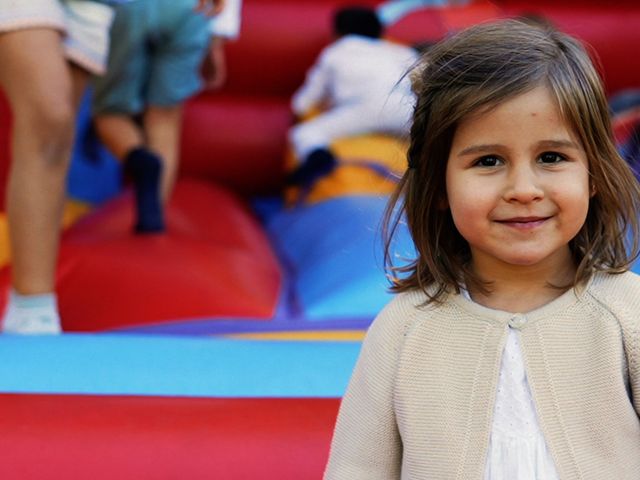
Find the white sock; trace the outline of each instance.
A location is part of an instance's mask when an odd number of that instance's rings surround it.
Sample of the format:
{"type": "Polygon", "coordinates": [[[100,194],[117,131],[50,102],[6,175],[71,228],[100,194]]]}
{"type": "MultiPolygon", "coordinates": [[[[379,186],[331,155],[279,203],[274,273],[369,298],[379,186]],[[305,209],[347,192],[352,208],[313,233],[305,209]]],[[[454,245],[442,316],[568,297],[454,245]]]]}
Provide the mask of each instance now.
{"type": "Polygon", "coordinates": [[[57,306],[57,298],[55,293],[30,295],[23,295],[18,293],[11,289],[8,302],[3,321],[2,330],[4,333],[23,334],[56,334],[61,333],[61,324],[57,306]]]}

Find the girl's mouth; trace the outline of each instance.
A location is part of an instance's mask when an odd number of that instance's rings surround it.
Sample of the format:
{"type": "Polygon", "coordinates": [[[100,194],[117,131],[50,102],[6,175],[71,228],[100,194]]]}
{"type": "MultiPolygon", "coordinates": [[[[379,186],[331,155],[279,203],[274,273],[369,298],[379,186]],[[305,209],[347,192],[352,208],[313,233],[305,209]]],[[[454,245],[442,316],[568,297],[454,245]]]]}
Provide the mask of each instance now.
{"type": "Polygon", "coordinates": [[[502,220],[498,220],[498,222],[507,226],[518,229],[527,230],[535,229],[545,223],[550,217],[515,217],[502,220]]]}

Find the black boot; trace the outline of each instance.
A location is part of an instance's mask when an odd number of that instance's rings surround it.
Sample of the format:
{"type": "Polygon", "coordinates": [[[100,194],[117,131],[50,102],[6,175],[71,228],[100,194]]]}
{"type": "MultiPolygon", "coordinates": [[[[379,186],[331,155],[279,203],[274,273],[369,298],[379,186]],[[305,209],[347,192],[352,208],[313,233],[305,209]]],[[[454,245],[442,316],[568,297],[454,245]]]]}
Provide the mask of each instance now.
{"type": "Polygon", "coordinates": [[[327,149],[323,148],[318,148],[311,152],[300,166],[288,175],[286,182],[289,185],[297,185],[303,187],[310,187],[321,178],[327,175],[335,169],[337,165],[336,157],[327,149]]]}

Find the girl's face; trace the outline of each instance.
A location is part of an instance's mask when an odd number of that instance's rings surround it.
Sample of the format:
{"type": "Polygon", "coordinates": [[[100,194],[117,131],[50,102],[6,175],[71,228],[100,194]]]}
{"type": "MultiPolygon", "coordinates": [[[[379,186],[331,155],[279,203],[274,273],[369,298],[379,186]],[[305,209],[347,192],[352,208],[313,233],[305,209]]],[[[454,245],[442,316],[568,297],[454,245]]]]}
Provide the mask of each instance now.
{"type": "Polygon", "coordinates": [[[527,267],[540,267],[550,272],[566,272],[568,268],[574,269],[568,243],[580,230],[586,219],[590,196],[590,187],[587,158],[581,144],[562,117],[556,102],[546,87],[539,87],[507,101],[488,111],[475,114],[462,121],[454,135],[446,172],[447,202],[457,229],[470,245],[473,269],[483,278],[490,279],[497,268],[508,266],[527,267]]]}

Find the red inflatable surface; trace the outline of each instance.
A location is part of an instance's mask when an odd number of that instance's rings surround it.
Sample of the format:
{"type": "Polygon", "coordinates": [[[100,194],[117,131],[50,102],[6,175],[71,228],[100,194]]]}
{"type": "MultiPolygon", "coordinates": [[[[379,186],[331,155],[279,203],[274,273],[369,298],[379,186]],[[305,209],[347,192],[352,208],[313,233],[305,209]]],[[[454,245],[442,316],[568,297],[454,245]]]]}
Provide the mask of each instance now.
{"type": "Polygon", "coordinates": [[[288,103],[282,99],[267,97],[218,96],[204,95],[193,100],[185,111],[181,150],[181,157],[186,160],[181,167],[181,173],[185,176],[211,180],[244,194],[261,194],[277,192],[281,189],[284,175],[283,154],[286,148],[286,138],[284,134],[291,123],[291,115],[288,103]]]}
{"type": "Polygon", "coordinates": [[[337,399],[217,399],[48,395],[5,395],[0,395],[0,478],[7,480],[41,480],[82,479],[100,480],[127,479],[210,479],[311,480],[320,479],[328,456],[330,441],[339,403],[337,399]]]}
{"type": "Polygon", "coordinates": [[[633,0],[625,0],[613,2],[587,1],[582,2],[574,0],[560,2],[548,0],[538,2],[506,0],[501,2],[504,12],[510,16],[533,13],[541,14],[559,29],[575,36],[583,41],[591,48],[605,82],[606,91],[610,94],[629,88],[640,88],[640,65],[636,60],[635,48],[640,44],[640,4],[633,0]]]}
{"type": "Polygon", "coordinates": [[[302,83],[307,69],[314,61],[319,51],[332,40],[331,19],[334,11],[342,5],[377,5],[380,0],[244,0],[243,5],[241,34],[238,41],[228,43],[228,80],[225,86],[225,92],[271,97],[276,96],[287,98],[302,83]]]}
{"type": "Polygon", "coordinates": [[[278,299],[281,277],[279,266],[265,235],[243,201],[226,189],[202,181],[180,180],[168,209],[168,235],[131,235],[133,205],[131,196],[123,196],[109,203],[73,227],[63,238],[58,275],[60,309],[65,331],[92,331],[182,319],[244,316],[268,319],[273,315],[278,299]]]}

